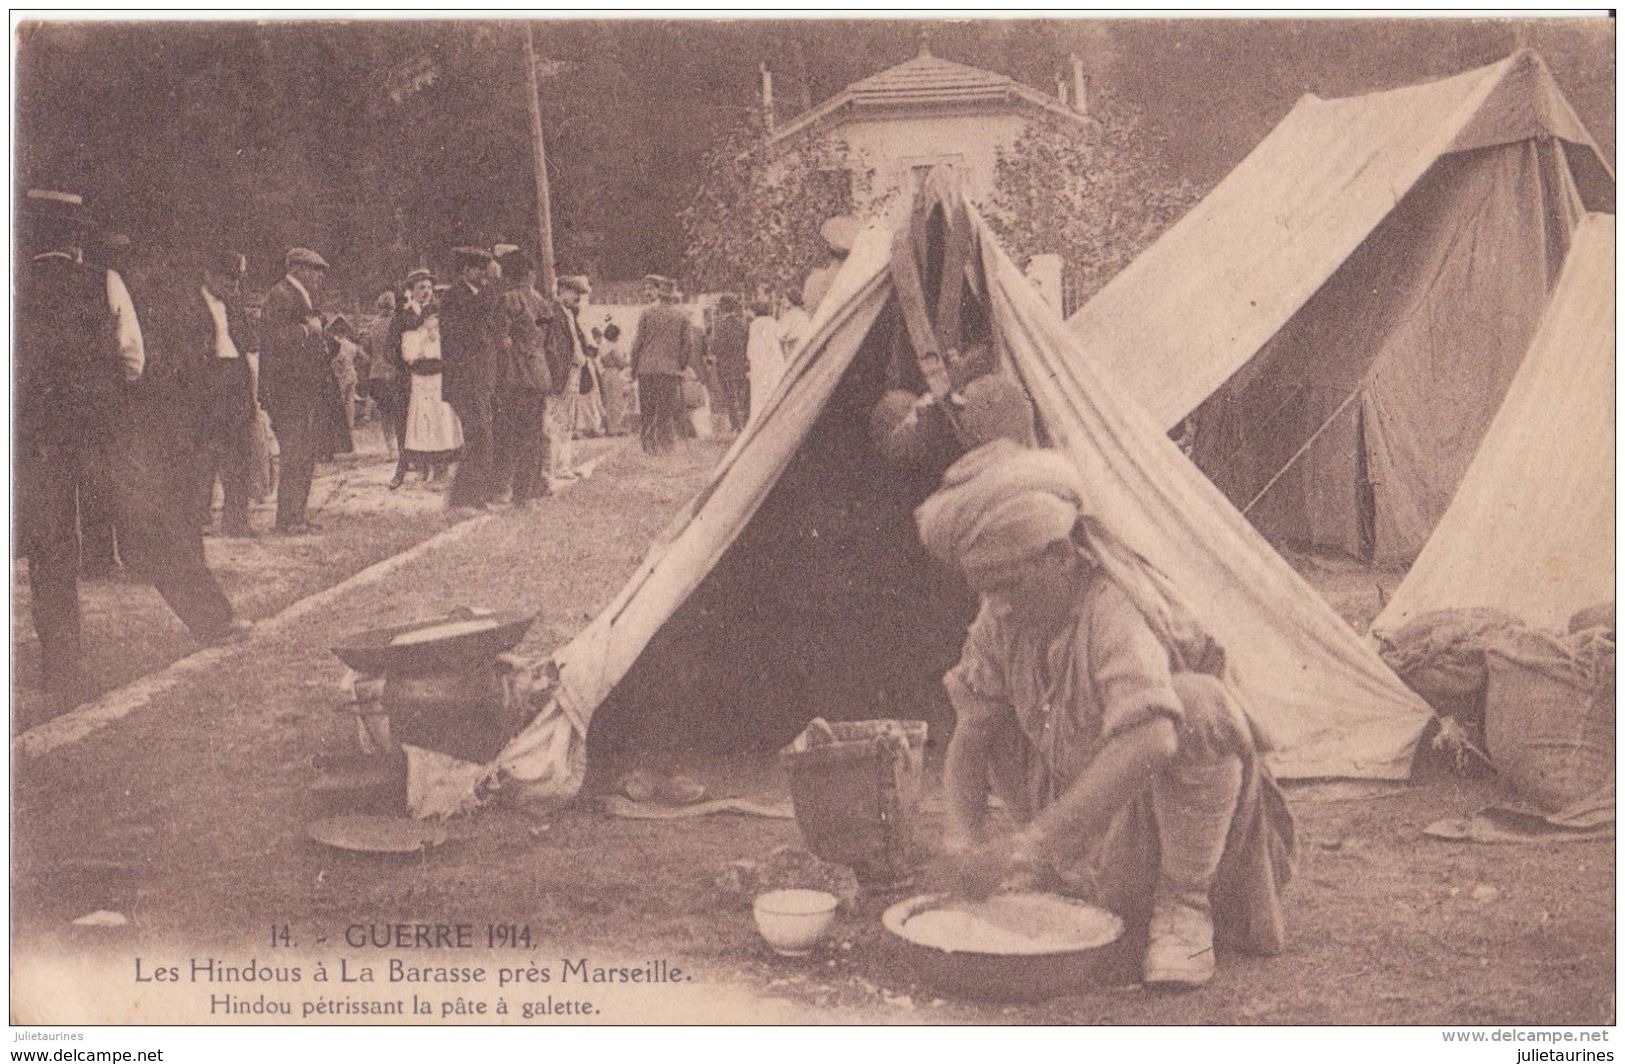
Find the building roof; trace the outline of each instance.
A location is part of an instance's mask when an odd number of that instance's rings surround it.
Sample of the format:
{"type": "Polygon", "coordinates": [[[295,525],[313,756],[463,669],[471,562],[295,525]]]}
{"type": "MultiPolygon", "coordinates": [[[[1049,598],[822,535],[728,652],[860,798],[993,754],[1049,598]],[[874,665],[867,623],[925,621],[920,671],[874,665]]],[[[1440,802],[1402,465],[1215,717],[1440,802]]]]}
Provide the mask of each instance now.
{"type": "Polygon", "coordinates": [[[915,112],[944,109],[982,108],[1017,103],[1030,104],[1075,121],[1086,121],[1086,117],[1062,103],[1007,76],[943,59],[924,48],[915,57],[847,86],[842,92],[777,128],[773,140],[790,137],[829,118],[860,110],[883,110],[889,112],[915,112]]]}

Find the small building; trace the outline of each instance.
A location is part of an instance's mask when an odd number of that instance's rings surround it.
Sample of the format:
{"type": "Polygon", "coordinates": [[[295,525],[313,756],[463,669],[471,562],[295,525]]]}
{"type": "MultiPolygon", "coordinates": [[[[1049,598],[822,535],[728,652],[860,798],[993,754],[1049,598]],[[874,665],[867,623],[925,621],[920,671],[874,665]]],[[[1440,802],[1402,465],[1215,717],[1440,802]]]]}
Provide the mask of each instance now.
{"type": "Polygon", "coordinates": [[[1057,78],[1057,96],[1047,95],[1009,77],[936,57],[923,44],[918,56],[847,86],[841,93],[780,125],[773,124],[771,74],[763,68],[763,110],[773,144],[787,148],[815,132],[844,142],[849,152],[848,175],[862,167],[872,172],[867,188],[854,181],[855,206],[863,214],[885,213],[912,198],[898,193],[916,191],[934,166],[951,166],[960,176],[972,201],[985,202],[993,192],[998,147],[1012,145],[1035,117],[1045,114],[1086,125],[1088,86],[1080,59],[1072,58],[1070,80],[1057,78]]]}

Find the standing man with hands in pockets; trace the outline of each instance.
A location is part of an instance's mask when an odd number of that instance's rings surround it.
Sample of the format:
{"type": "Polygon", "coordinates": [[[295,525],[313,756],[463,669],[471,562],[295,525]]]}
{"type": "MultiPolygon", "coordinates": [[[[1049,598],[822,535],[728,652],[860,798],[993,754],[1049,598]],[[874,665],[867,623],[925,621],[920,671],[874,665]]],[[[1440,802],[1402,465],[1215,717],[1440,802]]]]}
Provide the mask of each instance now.
{"type": "Polygon", "coordinates": [[[262,312],[262,347],[259,389],[261,401],[270,417],[281,452],[275,528],[283,534],[300,534],[315,530],[306,513],[320,442],[323,415],[332,398],[324,393],[337,388],[330,375],[323,325],[315,299],[329,264],[317,253],[305,248],[293,248],[285,256],[286,275],[267,293],[262,312]]]}

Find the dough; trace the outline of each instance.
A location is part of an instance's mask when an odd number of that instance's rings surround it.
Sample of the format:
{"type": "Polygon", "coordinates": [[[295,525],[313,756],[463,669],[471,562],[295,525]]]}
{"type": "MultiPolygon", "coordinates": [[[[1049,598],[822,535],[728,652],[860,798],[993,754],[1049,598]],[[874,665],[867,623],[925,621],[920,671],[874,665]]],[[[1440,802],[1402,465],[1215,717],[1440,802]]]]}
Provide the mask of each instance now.
{"type": "Polygon", "coordinates": [[[1112,942],[1120,932],[1120,922],[1107,911],[1049,895],[1013,893],[998,895],[981,902],[952,901],[914,915],[903,924],[904,937],[919,944],[953,952],[974,952],[1004,954],[1036,954],[1093,948],[1112,942]]]}

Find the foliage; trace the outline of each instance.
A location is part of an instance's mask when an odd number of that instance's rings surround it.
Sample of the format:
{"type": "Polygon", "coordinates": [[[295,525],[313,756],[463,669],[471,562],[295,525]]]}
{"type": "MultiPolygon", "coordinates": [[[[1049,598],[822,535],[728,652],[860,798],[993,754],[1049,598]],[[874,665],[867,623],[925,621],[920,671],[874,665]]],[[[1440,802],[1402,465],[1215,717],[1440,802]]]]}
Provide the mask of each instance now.
{"type": "MultiPolygon", "coordinates": [[[[290,244],[315,246],[332,262],[329,303],[348,292],[364,299],[422,259],[439,268],[456,243],[526,240],[535,230],[535,202],[519,21],[230,21],[31,21],[18,25],[14,109],[16,179],[75,188],[108,226],[134,236],[137,258],[171,246],[199,249],[226,243],[248,254],[254,288],[273,282],[290,244]]],[[[1004,74],[1048,94],[1076,52],[1099,88],[1119,92],[1179,139],[1151,145],[1182,174],[1210,186],[1246,154],[1304,91],[1343,96],[1454,72],[1504,56],[1527,29],[1607,152],[1613,147],[1613,37],[1599,19],[1594,30],[1573,20],[1368,20],[1096,21],[1088,20],[552,19],[533,22],[551,186],[555,244],[561,269],[612,278],[680,272],[690,238],[678,217],[708,179],[712,148],[759,106],[759,63],[773,71],[779,122],[830,98],[846,85],[915,55],[925,30],[934,54],[1004,74]]],[[[1067,217],[1015,209],[1042,190],[1009,188],[1010,217],[1067,217]]],[[[1102,138],[1149,139],[1106,123],[1102,138]]]]}
{"type": "Polygon", "coordinates": [[[1158,141],[1146,131],[1138,113],[1104,97],[1092,103],[1094,118],[1086,128],[1050,115],[1031,122],[1016,142],[997,151],[994,195],[986,210],[988,221],[1018,263],[1045,253],[1061,255],[1077,301],[1092,295],[1200,197],[1190,182],[1173,178],[1161,162],[1158,141]]]}
{"type": "Polygon", "coordinates": [[[689,279],[703,290],[753,292],[762,286],[778,293],[799,292],[807,272],[824,262],[828,249],[819,232],[823,222],[832,216],[855,213],[855,203],[864,201],[874,174],[854,158],[846,142],[813,133],[788,145],[772,145],[755,122],[735,127],[707,157],[698,193],[679,217],[687,244],[684,259],[689,279]]]}

